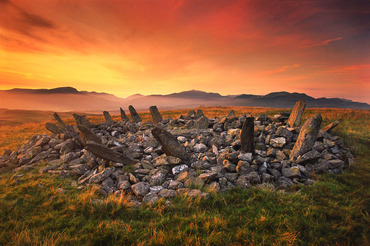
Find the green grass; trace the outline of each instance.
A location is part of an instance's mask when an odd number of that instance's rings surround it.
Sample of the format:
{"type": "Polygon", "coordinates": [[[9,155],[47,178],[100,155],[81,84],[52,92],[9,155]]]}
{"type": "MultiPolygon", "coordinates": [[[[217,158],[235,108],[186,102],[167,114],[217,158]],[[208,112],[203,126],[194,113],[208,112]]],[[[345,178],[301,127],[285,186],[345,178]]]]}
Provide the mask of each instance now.
{"type": "MultiPolygon", "coordinates": [[[[182,196],[172,199],[172,205],[167,207],[163,201],[153,207],[144,206],[137,208],[129,208],[127,196],[102,198],[98,191],[91,187],[76,189],[74,180],[70,178],[61,178],[38,173],[37,169],[19,178],[14,177],[14,172],[0,175],[0,245],[159,245],[369,245],[369,236],[370,220],[369,216],[370,200],[369,111],[307,109],[304,118],[320,112],[326,124],[339,118],[342,122],[334,132],[342,137],[357,159],[357,163],[339,175],[316,175],[314,186],[296,187],[284,192],[253,188],[245,190],[236,189],[225,193],[212,194],[212,198],[208,200],[188,199],[182,196]]],[[[218,108],[214,113],[225,114],[230,108],[218,108]]],[[[204,110],[207,116],[209,111],[204,110]]]]}

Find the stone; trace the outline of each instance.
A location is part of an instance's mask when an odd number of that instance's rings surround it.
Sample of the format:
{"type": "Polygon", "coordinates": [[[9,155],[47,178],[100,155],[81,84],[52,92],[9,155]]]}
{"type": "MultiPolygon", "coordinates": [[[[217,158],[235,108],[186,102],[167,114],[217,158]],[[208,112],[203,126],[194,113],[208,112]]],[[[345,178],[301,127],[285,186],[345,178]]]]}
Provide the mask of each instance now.
{"type": "Polygon", "coordinates": [[[246,176],[248,179],[250,183],[250,184],[254,185],[259,184],[261,183],[261,179],[258,173],[256,172],[251,172],[246,175],[246,176]]]}
{"type": "Polygon", "coordinates": [[[172,171],[173,175],[181,174],[180,173],[189,169],[189,166],[184,164],[180,165],[179,165],[172,168],[172,171]]]}
{"type": "Polygon", "coordinates": [[[298,100],[300,101],[297,101],[290,115],[288,120],[287,125],[291,127],[295,127],[299,126],[300,120],[302,116],[306,106],[306,102],[302,100],[298,100]]]}
{"type": "Polygon", "coordinates": [[[167,189],[162,189],[158,194],[159,197],[167,199],[170,198],[174,197],[178,194],[177,193],[175,190],[167,189]]]}
{"type": "Polygon", "coordinates": [[[70,166],[70,167],[75,173],[79,175],[82,175],[91,169],[90,168],[88,165],[84,164],[78,164],[76,165],[70,166]]]}
{"type": "Polygon", "coordinates": [[[234,110],[230,110],[227,117],[232,118],[230,117],[235,117],[235,111],[234,110]]]}
{"type": "Polygon", "coordinates": [[[321,153],[320,153],[314,149],[306,153],[302,156],[298,156],[296,163],[302,163],[311,162],[315,162],[320,158],[322,157],[321,153]]]}
{"type": "Polygon", "coordinates": [[[63,133],[63,132],[62,128],[53,123],[51,123],[47,122],[45,125],[45,127],[46,129],[54,134],[59,134],[63,133]]]}
{"type": "Polygon", "coordinates": [[[205,116],[202,110],[198,109],[200,110],[197,110],[196,115],[196,117],[205,117],[205,116]]]}
{"type": "Polygon", "coordinates": [[[207,151],[208,149],[208,148],[205,144],[201,143],[197,144],[194,146],[194,151],[199,153],[203,153],[207,151]]]}
{"type": "Polygon", "coordinates": [[[150,205],[154,205],[160,198],[157,194],[157,193],[154,192],[150,192],[143,197],[143,202],[150,205]]]}
{"type": "Polygon", "coordinates": [[[76,114],[73,114],[73,116],[77,124],[78,125],[82,125],[90,129],[92,127],[94,127],[94,123],[93,125],[86,117],[76,114]]]}
{"type": "Polygon", "coordinates": [[[89,181],[91,183],[99,183],[101,182],[110,176],[115,170],[115,168],[114,167],[110,167],[103,170],[103,171],[92,176],[89,181]]]}
{"type": "Polygon", "coordinates": [[[132,160],[132,159],[120,153],[113,151],[113,150],[106,147],[105,146],[92,141],[88,141],[86,144],[86,150],[89,151],[98,157],[106,160],[124,164],[124,165],[128,165],[136,163],[132,160]]]}
{"type": "Polygon", "coordinates": [[[167,170],[159,168],[160,169],[155,169],[150,172],[151,176],[150,175],[150,180],[149,182],[151,186],[157,186],[163,184],[166,179],[168,172],[167,170]]]}
{"type": "Polygon", "coordinates": [[[240,176],[239,176],[235,183],[236,186],[243,188],[249,188],[251,185],[247,176],[246,175],[242,175],[240,176]]]}
{"type": "Polygon", "coordinates": [[[124,110],[121,108],[120,107],[120,112],[121,118],[123,122],[130,122],[130,121],[124,110]]]}
{"type": "Polygon", "coordinates": [[[321,129],[322,131],[329,132],[338,125],[340,124],[340,121],[336,120],[338,121],[335,121],[326,126],[321,129]]]}
{"type": "Polygon", "coordinates": [[[149,183],[145,182],[139,182],[131,186],[132,191],[138,196],[144,197],[145,195],[149,193],[150,189],[150,187],[149,183]]]}
{"type": "Polygon", "coordinates": [[[242,161],[246,161],[250,163],[251,161],[252,163],[253,157],[252,153],[241,153],[238,155],[238,159],[242,161]]]}
{"type": "Polygon", "coordinates": [[[241,144],[241,151],[245,153],[250,153],[254,154],[255,153],[254,146],[254,117],[247,117],[243,124],[242,129],[240,136],[241,144]]]}
{"type": "Polygon", "coordinates": [[[282,173],[285,177],[290,178],[297,178],[301,177],[301,175],[298,167],[294,166],[293,167],[287,168],[282,168],[282,173]]]}
{"type": "Polygon", "coordinates": [[[100,138],[95,135],[90,129],[82,125],[78,125],[77,127],[79,131],[80,135],[81,138],[84,145],[89,141],[92,141],[100,144],[102,143],[100,138]]]}
{"type": "Polygon", "coordinates": [[[156,124],[162,121],[162,117],[160,113],[159,112],[158,108],[155,106],[150,106],[149,109],[154,123],[156,124]]]}
{"type": "Polygon", "coordinates": [[[184,184],[182,182],[175,180],[170,180],[169,182],[168,189],[171,189],[176,190],[182,188],[183,188],[184,184]]]}
{"type": "Polygon", "coordinates": [[[209,123],[207,118],[203,116],[202,116],[196,120],[195,121],[195,127],[198,129],[207,129],[209,125],[209,123]]]}
{"type": "Polygon", "coordinates": [[[107,111],[103,111],[103,114],[107,124],[111,124],[110,125],[114,124],[114,122],[109,112],[107,111]]]}
{"type": "Polygon", "coordinates": [[[277,130],[275,134],[280,137],[283,137],[287,139],[292,139],[294,135],[291,131],[289,131],[286,127],[280,126],[277,130]]]}
{"type": "Polygon", "coordinates": [[[58,168],[60,166],[58,165],[51,165],[53,166],[48,166],[44,167],[39,170],[39,173],[46,173],[50,170],[54,170],[58,168]]]}
{"type": "Polygon", "coordinates": [[[279,137],[277,138],[271,139],[270,141],[270,145],[276,148],[282,148],[286,143],[286,139],[283,137],[279,137]]]}
{"type": "Polygon", "coordinates": [[[291,161],[295,161],[298,156],[303,155],[309,151],[311,151],[314,145],[317,138],[322,120],[321,114],[317,114],[316,116],[309,119],[304,123],[302,127],[297,140],[290,155],[290,159],[291,161]]]}
{"type": "Polygon", "coordinates": [[[209,183],[215,180],[218,174],[214,172],[209,172],[211,173],[204,173],[199,175],[198,178],[199,178],[205,182],[203,183],[209,183]]]}
{"type": "Polygon", "coordinates": [[[167,131],[163,129],[155,127],[152,131],[152,134],[157,141],[162,145],[162,149],[165,154],[169,156],[174,156],[179,158],[185,161],[189,160],[190,156],[190,155],[185,149],[183,145],[181,145],[173,135],[167,131]]]}
{"type": "Polygon", "coordinates": [[[191,172],[186,171],[182,172],[181,172],[177,178],[178,181],[183,182],[187,181],[188,179],[192,177],[193,176],[189,173],[191,172]]]}
{"type": "Polygon", "coordinates": [[[142,120],[138,113],[136,112],[135,108],[131,105],[129,105],[129,110],[132,118],[132,122],[139,123],[137,122],[142,122],[142,120]]]}
{"type": "Polygon", "coordinates": [[[178,165],[182,162],[180,158],[172,156],[160,156],[155,159],[155,165],[158,166],[177,165],[178,165]]]}

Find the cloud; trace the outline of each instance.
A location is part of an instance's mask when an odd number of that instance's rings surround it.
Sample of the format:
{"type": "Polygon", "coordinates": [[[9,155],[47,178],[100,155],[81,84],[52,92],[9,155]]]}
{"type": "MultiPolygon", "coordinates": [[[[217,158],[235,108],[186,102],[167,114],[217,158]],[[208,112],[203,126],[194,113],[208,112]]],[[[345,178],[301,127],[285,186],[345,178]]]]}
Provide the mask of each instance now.
{"type": "Polygon", "coordinates": [[[20,10],[21,14],[22,22],[29,26],[30,27],[43,28],[52,29],[56,28],[55,24],[49,20],[40,16],[34,14],[28,13],[22,10],[20,10]]]}
{"type": "Polygon", "coordinates": [[[285,72],[291,69],[296,68],[300,66],[300,64],[295,64],[293,65],[288,65],[275,69],[267,71],[261,73],[261,75],[269,75],[281,73],[285,72]]]}

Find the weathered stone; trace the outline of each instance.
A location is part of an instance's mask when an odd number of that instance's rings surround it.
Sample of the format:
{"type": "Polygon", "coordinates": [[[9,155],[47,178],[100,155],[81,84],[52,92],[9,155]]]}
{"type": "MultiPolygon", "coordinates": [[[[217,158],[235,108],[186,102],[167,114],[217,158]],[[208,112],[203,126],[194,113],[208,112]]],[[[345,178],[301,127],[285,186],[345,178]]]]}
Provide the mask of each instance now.
{"type": "Polygon", "coordinates": [[[189,160],[190,156],[190,155],[185,149],[183,145],[181,145],[173,135],[167,131],[156,127],[152,131],[152,133],[155,139],[162,145],[162,149],[165,154],[169,156],[174,156],[179,158],[185,161],[189,160]]]}
{"type": "Polygon", "coordinates": [[[102,145],[92,141],[88,141],[86,144],[86,150],[89,151],[98,157],[106,160],[124,164],[125,165],[129,165],[135,163],[132,159],[124,155],[114,151],[102,145]]]}
{"type": "Polygon", "coordinates": [[[172,171],[173,175],[176,175],[184,171],[188,170],[189,166],[184,164],[176,166],[173,168],[172,167],[172,171]]]}
{"type": "Polygon", "coordinates": [[[198,109],[200,110],[197,110],[196,115],[196,117],[205,117],[205,116],[202,110],[198,109]]]}
{"type": "Polygon", "coordinates": [[[236,186],[243,188],[249,188],[251,185],[247,176],[246,175],[242,175],[240,176],[239,176],[235,183],[236,186]]]}
{"type": "Polygon", "coordinates": [[[45,124],[45,128],[54,134],[59,134],[63,133],[63,132],[62,128],[53,123],[46,122],[48,123],[45,124]]]}
{"type": "Polygon", "coordinates": [[[232,118],[230,117],[235,117],[235,111],[234,110],[230,110],[227,117],[232,118]]]}
{"type": "Polygon", "coordinates": [[[179,165],[181,163],[181,159],[177,157],[171,156],[160,156],[155,159],[155,165],[158,166],[176,165],[179,165]]]}
{"type": "Polygon", "coordinates": [[[107,124],[114,124],[114,122],[109,112],[107,111],[103,111],[103,114],[107,124]]]}
{"type": "Polygon", "coordinates": [[[92,127],[94,127],[94,123],[93,125],[86,117],[76,114],[73,114],[73,116],[77,124],[78,125],[82,125],[90,129],[92,127]]]}
{"type": "Polygon", "coordinates": [[[56,112],[53,115],[55,119],[58,123],[64,132],[70,134],[72,138],[73,137],[77,136],[77,134],[73,128],[72,126],[67,126],[56,112]]]}
{"type": "Polygon", "coordinates": [[[129,110],[132,118],[132,122],[137,122],[135,123],[142,122],[142,120],[138,113],[136,112],[135,108],[131,105],[129,105],[129,110]]]}
{"type": "Polygon", "coordinates": [[[182,188],[183,188],[184,184],[182,182],[175,180],[170,180],[169,183],[168,187],[166,188],[176,190],[182,188]]]}
{"type": "Polygon", "coordinates": [[[196,113],[194,110],[190,110],[187,115],[188,119],[190,117],[194,117],[196,113]]]}
{"type": "Polygon", "coordinates": [[[285,127],[281,126],[277,129],[277,130],[275,134],[280,137],[284,137],[284,138],[288,139],[288,140],[293,138],[294,134],[285,127]]]}
{"type": "Polygon", "coordinates": [[[99,183],[101,182],[110,176],[115,170],[115,168],[114,167],[110,167],[103,170],[103,171],[92,176],[89,181],[91,183],[99,183]]]}
{"type": "Polygon", "coordinates": [[[277,138],[271,139],[270,141],[270,145],[272,145],[274,147],[278,148],[282,148],[286,143],[286,139],[283,137],[279,137],[277,138]]]}
{"type": "Polygon", "coordinates": [[[131,187],[133,191],[137,196],[141,196],[143,197],[147,194],[148,194],[150,190],[150,186],[149,183],[145,182],[138,182],[138,183],[131,186],[131,187]]]}
{"type": "Polygon", "coordinates": [[[195,121],[195,127],[198,129],[207,129],[209,125],[208,119],[205,117],[203,116],[201,117],[196,120],[195,121]]]}
{"type": "Polygon", "coordinates": [[[124,190],[128,190],[131,186],[130,182],[126,180],[124,180],[118,183],[119,185],[119,189],[124,190]]]}
{"type": "Polygon", "coordinates": [[[169,172],[164,169],[160,169],[155,169],[150,172],[151,174],[150,180],[149,182],[151,186],[157,186],[162,184],[165,180],[167,176],[168,173],[169,172]]]}
{"type": "Polygon", "coordinates": [[[307,120],[303,125],[297,140],[290,155],[290,159],[291,161],[295,161],[298,156],[306,153],[312,149],[314,145],[317,138],[321,123],[322,119],[321,115],[319,114],[307,120]]]}
{"type": "Polygon", "coordinates": [[[205,183],[209,183],[215,180],[217,176],[217,173],[213,172],[209,172],[211,173],[204,173],[199,175],[198,178],[199,178],[205,182],[205,183]]]}
{"type": "Polygon", "coordinates": [[[255,154],[254,145],[254,117],[247,117],[245,121],[244,122],[240,136],[241,144],[241,151],[243,152],[255,154]]]}
{"type": "Polygon", "coordinates": [[[259,184],[261,183],[261,179],[258,173],[256,172],[251,172],[246,175],[246,176],[251,184],[254,185],[259,184]]]}
{"type": "Polygon", "coordinates": [[[279,177],[277,182],[278,186],[282,187],[283,188],[288,188],[292,185],[294,184],[292,180],[284,176],[280,176],[282,177],[279,177]]]}
{"type": "Polygon", "coordinates": [[[291,127],[295,127],[299,126],[300,120],[302,116],[305,109],[306,105],[305,101],[301,100],[299,100],[295,105],[290,115],[288,120],[287,125],[291,127]]]}
{"type": "Polygon", "coordinates": [[[152,116],[153,121],[155,124],[160,122],[162,121],[162,117],[160,113],[159,112],[158,108],[155,106],[150,106],[150,108],[149,109],[152,116]]]}
{"type": "Polygon", "coordinates": [[[121,118],[123,122],[130,122],[130,121],[124,110],[121,108],[120,107],[120,112],[121,118]]]}
{"type": "Polygon", "coordinates": [[[298,156],[297,161],[296,159],[296,163],[297,163],[314,162],[318,160],[321,156],[321,153],[317,152],[319,151],[313,150],[311,151],[310,151],[306,153],[302,156],[298,156]]]}
{"type": "Polygon", "coordinates": [[[40,173],[46,173],[50,170],[54,170],[58,168],[60,166],[58,165],[50,165],[52,166],[47,166],[40,169],[39,172],[40,173]]]}
{"type": "Polygon", "coordinates": [[[101,139],[94,134],[90,129],[82,125],[78,125],[77,127],[79,131],[83,144],[86,145],[87,142],[90,141],[92,141],[101,144],[101,139]]]}
{"type": "Polygon", "coordinates": [[[200,144],[196,144],[194,147],[194,151],[199,153],[203,153],[207,151],[208,149],[208,147],[202,143],[198,143],[200,144]]]}
{"type": "Polygon", "coordinates": [[[301,175],[298,167],[294,166],[293,167],[287,168],[282,168],[282,173],[285,177],[290,178],[297,178],[301,177],[301,175]]]}
{"type": "Polygon", "coordinates": [[[153,205],[161,198],[156,194],[158,193],[152,192],[150,192],[143,197],[143,202],[149,204],[149,205],[153,205]]]}
{"type": "Polygon", "coordinates": [[[339,125],[340,121],[336,120],[338,121],[335,121],[326,126],[321,129],[322,131],[329,132],[338,125],[339,125]]]}

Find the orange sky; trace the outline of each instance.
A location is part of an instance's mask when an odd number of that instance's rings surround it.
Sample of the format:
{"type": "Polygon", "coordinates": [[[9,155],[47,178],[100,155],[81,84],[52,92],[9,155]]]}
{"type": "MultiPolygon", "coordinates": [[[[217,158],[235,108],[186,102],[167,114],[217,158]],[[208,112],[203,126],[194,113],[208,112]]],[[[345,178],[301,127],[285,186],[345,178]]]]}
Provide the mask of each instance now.
{"type": "Polygon", "coordinates": [[[319,0],[315,1],[219,0],[129,0],[0,0],[0,89],[23,88],[51,88],[65,86],[72,86],[80,90],[108,92],[123,97],[136,93],[147,94],[165,94],[193,89],[216,92],[223,94],[265,94],[276,91],[302,92],[315,97],[340,97],[370,103],[369,19],[370,5],[368,0],[349,1],[319,0]]]}

